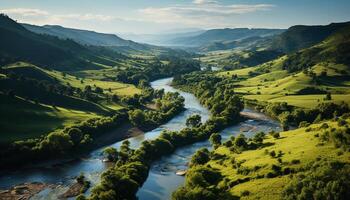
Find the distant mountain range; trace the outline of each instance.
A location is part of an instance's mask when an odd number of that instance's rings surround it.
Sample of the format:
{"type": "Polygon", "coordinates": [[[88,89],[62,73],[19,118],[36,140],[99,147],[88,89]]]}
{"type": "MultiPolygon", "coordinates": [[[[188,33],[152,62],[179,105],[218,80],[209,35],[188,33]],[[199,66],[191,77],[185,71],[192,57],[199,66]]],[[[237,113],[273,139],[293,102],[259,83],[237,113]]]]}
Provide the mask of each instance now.
{"type": "Polygon", "coordinates": [[[212,51],[234,49],[249,49],[254,50],[259,49],[266,49],[286,53],[286,54],[295,52],[301,49],[310,47],[322,41],[334,33],[350,25],[350,22],[345,22],[343,23],[334,23],[327,25],[310,26],[302,25],[292,26],[286,30],[274,29],[218,29],[206,31],[206,32],[196,36],[183,38],[178,38],[173,41],[174,43],[185,44],[192,47],[193,51],[207,52],[212,51]]]}
{"type": "Polygon", "coordinates": [[[56,25],[49,25],[39,26],[27,24],[21,24],[27,29],[35,33],[41,34],[45,34],[55,36],[62,39],[71,39],[83,45],[99,46],[112,47],[125,47],[136,50],[148,50],[153,47],[150,45],[142,44],[134,42],[130,40],[126,40],[121,38],[114,34],[99,33],[93,31],[83,30],[68,28],[56,25]]]}
{"type": "Polygon", "coordinates": [[[199,47],[202,46],[207,45],[211,43],[218,42],[231,42],[253,37],[263,37],[275,35],[282,33],[285,30],[281,29],[257,29],[241,28],[237,28],[231,29],[228,28],[224,29],[214,29],[206,31],[205,32],[198,35],[186,37],[179,37],[172,40],[171,43],[177,46],[199,47]]]}
{"type": "Polygon", "coordinates": [[[169,31],[165,33],[151,34],[142,34],[126,33],[120,34],[123,38],[127,38],[134,41],[142,43],[146,43],[154,45],[167,46],[180,46],[172,42],[174,40],[178,38],[187,37],[191,37],[199,35],[205,32],[207,30],[198,30],[192,29],[194,30],[183,30],[181,31],[173,30],[174,32],[169,31]]]}

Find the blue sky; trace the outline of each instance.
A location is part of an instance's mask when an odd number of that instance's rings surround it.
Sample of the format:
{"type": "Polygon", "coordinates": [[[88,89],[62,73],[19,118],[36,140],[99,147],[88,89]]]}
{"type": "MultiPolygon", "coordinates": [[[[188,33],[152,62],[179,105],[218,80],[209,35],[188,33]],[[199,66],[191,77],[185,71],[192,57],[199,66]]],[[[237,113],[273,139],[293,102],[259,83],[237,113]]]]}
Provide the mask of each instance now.
{"type": "Polygon", "coordinates": [[[48,24],[56,24],[68,27],[93,30],[101,32],[116,33],[157,33],[175,29],[198,28],[206,29],[215,28],[233,27],[287,28],[293,25],[300,24],[326,24],[333,22],[350,21],[350,0],[142,0],[32,0],[0,0],[0,11],[21,22],[41,25],[48,24]]]}

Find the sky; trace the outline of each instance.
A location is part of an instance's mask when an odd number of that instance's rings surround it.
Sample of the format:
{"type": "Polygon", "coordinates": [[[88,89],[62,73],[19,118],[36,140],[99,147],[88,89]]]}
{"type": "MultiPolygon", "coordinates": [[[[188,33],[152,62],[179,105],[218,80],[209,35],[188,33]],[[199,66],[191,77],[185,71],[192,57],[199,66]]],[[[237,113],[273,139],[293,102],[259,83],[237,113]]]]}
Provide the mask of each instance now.
{"type": "Polygon", "coordinates": [[[142,0],[25,0],[0,0],[0,13],[4,13],[8,15],[19,22],[40,25],[50,24],[74,28],[91,30],[108,33],[126,33],[149,34],[169,32],[171,30],[187,30],[195,28],[205,29],[246,27],[251,28],[287,28],[293,25],[302,24],[308,25],[325,24],[336,22],[350,21],[350,0],[142,0]]]}

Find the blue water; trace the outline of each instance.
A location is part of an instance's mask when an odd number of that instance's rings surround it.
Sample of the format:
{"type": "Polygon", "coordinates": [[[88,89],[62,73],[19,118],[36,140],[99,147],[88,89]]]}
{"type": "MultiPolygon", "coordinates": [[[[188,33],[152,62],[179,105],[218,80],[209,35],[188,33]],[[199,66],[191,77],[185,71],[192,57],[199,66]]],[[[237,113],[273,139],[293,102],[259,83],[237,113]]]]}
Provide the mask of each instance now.
{"type": "MultiPolygon", "coordinates": [[[[18,184],[28,182],[38,182],[51,183],[59,186],[55,188],[45,190],[31,199],[57,199],[59,195],[65,192],[76,176],[83,172],[87,178],[94,185],[99,182],[101,173],[109,166],[102,161],[102,150],[106,147],[102,147],[79,159],[54,162],[53,161],[22,170],[10,172],[1,173],[0,178],[0,189],[5,189],[18,184]]],[[[193,153],[198,149],[202,147],[210,148],[209,141],[205,141],[177,149],[174,153],[159,160],[153,163],[147,180],[137,194],[140,200],[158,200],[169,199],[172,192],[184,182],[184,177],[175,175],[175,171],[186,169],[188,161],[193,153]]],[[[204,123],[210,116],[209,111],[200,104],[194,95],[180,91],[170,86],[172,78],[167,78],[152,82],[151,85],[154,89],[163,89],[167,92],[179,92],[185,99],[185,106],[186,110],[175,117],[171,120],[160,127],[146,133],[129,139],[132,148],[136,148],[145,140],[155,139],[164,130],[180,130],[185,127],[186,118],[194,114],[200,114],[204,123]]],[[[244,132],[248,137],[258,131],[266,131],[278,129],[278,123],[261,114],[261,120],[248,120],[223,130],[221,134],[224,140],[233,135],[240,133],[242,127],[250,127],[248,132],[244,132]]],[[[117,148],[121,145],[122,141],[109,145],[117,148]]],[[[246,109],[245,112],[255,112],[246,109]]]]}

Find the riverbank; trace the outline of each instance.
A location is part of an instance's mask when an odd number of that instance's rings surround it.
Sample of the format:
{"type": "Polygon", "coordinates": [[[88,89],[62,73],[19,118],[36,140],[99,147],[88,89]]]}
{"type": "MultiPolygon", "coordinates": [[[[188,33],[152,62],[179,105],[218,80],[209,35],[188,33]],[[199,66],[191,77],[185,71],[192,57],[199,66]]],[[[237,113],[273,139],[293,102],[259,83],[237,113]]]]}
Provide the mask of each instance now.
{"type": "MultiPolygon", "coordinates": [[[[106,163],[102,162],[102,151],[104,147],[95,150],[78,159],[70,161],[66,161],[62,163],[48,164],[44,167],[28,169],[0,176],[0,188],[7,188],[21,183],[37,181],[47,183],[56,183],[62,186],[47,191],[47,193],[41,195],[37,195],[35,199],[46,199],[44,197],[57,198],[69,189],[75,178],[82,172],[91,183],[92,187],[100,182],[101,173],[110,166],[106,163]]],[[[203,141],[177,149],[174,153],[163,157],[152,165],[147,180],[137,194],[140,199],[167,199],[175,189],[183,183],[184,177],[175,175],[177,170],[185,169],[187,161],[195,151],[199,148],[206,145],[210,145],[209,141],[203,141]]],[[[139,134],[134,137],[129,138],[131,148],[135,149],[139,147],[143,141],[156,139],[163,130],[178,131],[186,127],[186,119],[195,114],[199,114],[202,118],[202,122],[207,121],[211,115],[207,109],[201,105],[194,95],[176,89],[170,86],[171,78],[169,79],[163,79],[150,83],[154,89],[163,89],[167,92],[179,92],[185,99],[185,106],[186,110],[176,116],[168,122],[151,131],[139,134]]],[[[260,130],[268,131],[275,128],[278,128],[278,124],[267,121],[262,122],[258,120],[249,120],[227,128],[221,132],[224,139],[240,132],[240,127],[248,124],[252,126],[258,126],[260,130]]],[[[108,145],[115,148],[120,148],[122,141],[108,145]]],[[[104,141],[112,143],[107,136],[104,141]]],[[[254,133],[249,131],[244,134],[250,135],[254,133]]],[[[248,110],[246,112],[254,112],[248,110]]],[[[123,131],[122,127],[119,131],[123,131]]],[[[133,131],[130,136],[134,133],[133,131]]]]}
{"type": "Polygon", "coordinates": [[[56,185],[36,182],[31,182],[33,183],[25,183],[15,186],[12,187],[7,190],[0,190],[0,199],[3,200],[28,200],[36,194],[48,188],[54,188],[55,186],[56,185]]]}

